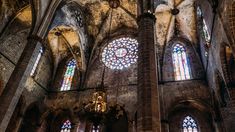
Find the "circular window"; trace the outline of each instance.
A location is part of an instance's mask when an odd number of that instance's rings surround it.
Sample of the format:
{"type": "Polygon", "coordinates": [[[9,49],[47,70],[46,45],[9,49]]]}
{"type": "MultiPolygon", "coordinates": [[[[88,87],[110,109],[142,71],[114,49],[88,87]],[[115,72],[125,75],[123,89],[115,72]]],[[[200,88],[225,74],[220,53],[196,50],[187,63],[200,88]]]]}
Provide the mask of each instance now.
{"type": "Polygon", "coordinates": [[[138,43],[136,39],[125,37],[126,38],[122,38],[116,39],[110,42],[104,49],[102,53],[102,60],[106,66],[112,69],[122,69],[129,66],[134,63],[137,62],[137,58],[138,58],[137,54],[138,48],[137,50],[138,44],[138,43]]]}

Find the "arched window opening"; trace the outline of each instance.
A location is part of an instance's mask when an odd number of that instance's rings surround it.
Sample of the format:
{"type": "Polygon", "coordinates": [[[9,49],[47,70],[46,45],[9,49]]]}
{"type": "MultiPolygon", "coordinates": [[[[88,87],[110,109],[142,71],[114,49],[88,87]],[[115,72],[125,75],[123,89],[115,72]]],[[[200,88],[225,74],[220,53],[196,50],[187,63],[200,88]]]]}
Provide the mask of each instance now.
{"type": "Polygon", "coordinates": [[[175,80],[184,80],[192,78],[190,76],[188,57],[187,59],[186,51],[184,47],[185,46],[179,45],[181,44],[176,44],[173,49],[173,56],[172,54],[173,60],[174,72],[175,80]]]}
{"type": "Polygon", "coordinates": [[[66,120],[63,124],[61,128],[61,132],[70,132],[71,127],[72,129],[71,122],[68,120],[66,120]]]}
{"type": "Polygon", "coordinates": [[[182,126],[183,128],[183,132],[199,132],[197,123],[196,122],[191,116],[186,116],[183,121],[182,126]]]}
{"type": "Polygon", "coordinates": [[[67,65],[66,71],[64,75],[64,77],[61,88],[60,90],[63,91],[70,90],[72,83],[73,77],[75,72],[76,64],[75,59],[73,59],[69,61],[67,65]]]}
{"type": "Polygon", "coordinates": [[[31,71],[30,76],[34,76],[36,69],[40,60],[43,53],[43,49],[44,48],[40,47],[39,53],[35,62],[33,66],[33,69],[31,71]]]}

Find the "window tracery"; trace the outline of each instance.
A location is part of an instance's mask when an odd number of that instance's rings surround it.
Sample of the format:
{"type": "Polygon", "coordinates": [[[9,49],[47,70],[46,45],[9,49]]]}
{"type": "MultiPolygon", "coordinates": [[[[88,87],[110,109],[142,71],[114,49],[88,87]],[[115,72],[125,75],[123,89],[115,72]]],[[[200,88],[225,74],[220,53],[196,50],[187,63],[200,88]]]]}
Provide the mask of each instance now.
{"type": "Polygon", "coordinates": [[[75,59],[72,59],[72,61],[71,59],[67,65],[66,71],[64,75],[64,77],[61,88],[60,90],[63,91],[70,90],[72,83],[73,77],[75,72],[76,64],[75,59]]]}
{"type": "Polygon", "coordinates": [[[61,128],[61,132],[70,132],[71,127],[72,129],[71,122],[68,120],[66,120],[63,124],[61,128]]]}
{"type": "Polygon", "coordinates": [[[95,127],[93,124],[92,129],[92,131],[90,132],[100,132],[100,126],[95,127]]]}
{"type": "Polygon", "coordinates": [[[175,80],[184,80],[192,78],[190,76],[188,57],[187,59],[186,51],[184,47],[185,46],[179,45],[181,44],[177,44],[173,47],[173,51],[172,56],[173,60],[174,72],[175,80]]]}
{"type": "Polygon", "coordinates": [[[190,116],[186,116],[183,121],[182,128],[183,126],[183,132],[200,132],[198,130],[198,126],[195,120],[190,116]]]}
{"type": "Polygon", "coordinates": [[[36,69],[40,60],[43,53],[43,48],[41,47],[40,46],[39,53],[35,62],[33,66],[33,69],[31,71],[30,76],[34,76],[36,69]]]}
{"type": "Polygon", "coordinates": [[[137,40],[129,37],[125,37],[117,39],[116,39],[110,42],[104,49],[102,53],[102,60],[104,64],[108,67],[112,69],[121,69],[129,67],[132,63],[133,64],[137,62],[138,55],[137,57],[138,48],[138,44],[137,40]]]}

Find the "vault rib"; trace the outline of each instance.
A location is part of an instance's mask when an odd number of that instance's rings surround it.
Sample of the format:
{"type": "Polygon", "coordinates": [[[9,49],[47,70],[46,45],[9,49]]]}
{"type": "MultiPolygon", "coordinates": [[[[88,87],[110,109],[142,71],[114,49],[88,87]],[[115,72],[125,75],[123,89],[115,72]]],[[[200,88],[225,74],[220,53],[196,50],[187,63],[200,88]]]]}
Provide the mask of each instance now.
{"type": "Polygon", "coordinates": [[[99,36],[100,33],[104,27],[105,23],[107,23],[107,21],[109,17],[111,10],[110,8],[106,13],[106,14],[103,20],[100,25],[99,30],[96,36],[96,37],[99,36]]]}
{"type": "Polygon", "coordinates": [[[120,4],[120,8],[125,12],[132,18],[135,20],[136,20],[136,15],[133,14],[121,5],[120,4]]]}

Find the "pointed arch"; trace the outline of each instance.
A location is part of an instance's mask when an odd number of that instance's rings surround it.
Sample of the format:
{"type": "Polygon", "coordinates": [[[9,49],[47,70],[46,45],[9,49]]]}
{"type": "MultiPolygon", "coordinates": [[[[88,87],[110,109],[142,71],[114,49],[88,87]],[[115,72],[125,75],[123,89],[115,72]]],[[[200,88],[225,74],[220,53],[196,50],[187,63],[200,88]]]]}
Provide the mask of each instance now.
{"type": "MultiPolygon", "coordinates": [[[[202,63],[200,59],[199,54],[196,50],[193,43],[192,43],[188,40],[184,38],[182,38],[178,37],[180,38],[175,38],[170,41],[165,47],[163,53],[163,59],[159,61],[162,61],[161,72],[159,76],[161,76],[160,78],[162,82],[171,81],[176,81],[177,79],[175,77],[174,63],[173,56],[174,46],[176,46],[175,49],[175,53],[180,53],[179,55],[180,57],[181,53],[185,53],[187,62],[188,65],[190,78],[188,79],[200,79],[205,77],[204,74],[205,74],[202,63]],[[175,45],[179,44],[178,45],[178,46],[175,45]]],[[[179,79],[177,80],[179,81],[181,80],[179,79]]],[[[186,64],[185,61],[184,63],[186,64]]],[[[184,80],[186,79],[181,79],[184,80]]]]}

